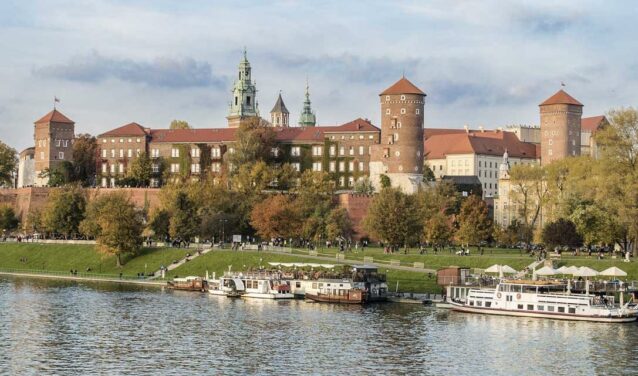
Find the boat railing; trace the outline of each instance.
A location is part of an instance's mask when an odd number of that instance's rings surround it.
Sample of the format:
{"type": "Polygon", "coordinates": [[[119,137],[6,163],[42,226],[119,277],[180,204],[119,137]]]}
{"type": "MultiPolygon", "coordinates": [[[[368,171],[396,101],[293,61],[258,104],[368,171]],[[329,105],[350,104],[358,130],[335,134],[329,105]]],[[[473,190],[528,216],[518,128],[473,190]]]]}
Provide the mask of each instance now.
{"type": "Polygon", "coordinates": [[[280,277],[279,273],[265,272],[229,272],[224,272],[224,277],[229,278],[257,279],[279,279],[280,277]]]}

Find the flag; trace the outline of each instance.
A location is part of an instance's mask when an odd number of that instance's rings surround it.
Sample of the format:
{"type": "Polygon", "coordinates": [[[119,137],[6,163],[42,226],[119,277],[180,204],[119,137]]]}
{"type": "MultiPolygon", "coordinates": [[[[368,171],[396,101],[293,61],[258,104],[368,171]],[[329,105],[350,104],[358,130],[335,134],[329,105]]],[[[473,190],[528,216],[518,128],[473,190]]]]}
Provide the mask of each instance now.
{"type": "Polygon", "coordinates": [[[55,102],[59,103],[60,101],[60,99],[54,96],[54,102],[55,102]]]}
{"type": "Polygon", "coordinates": [[[567,85],[562,81],[561,82],[561,86],[564,87],[567,85]]]}

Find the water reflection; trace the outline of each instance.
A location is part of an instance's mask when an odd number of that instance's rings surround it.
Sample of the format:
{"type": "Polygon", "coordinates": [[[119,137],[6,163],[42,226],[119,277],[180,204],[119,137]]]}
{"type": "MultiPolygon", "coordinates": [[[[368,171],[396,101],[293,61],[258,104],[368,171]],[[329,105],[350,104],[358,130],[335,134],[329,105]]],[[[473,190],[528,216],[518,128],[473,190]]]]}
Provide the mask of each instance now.
{"type": "Polygon", "coordinates": [[[472,315],[412,305],[385,304],[366,306],[342,306],[294,301],[245,300],[132,286],[20,279],[0,279],[0,374],[213,374],[448,374],[460,375],[479,374],[637,374],[638,366],[635,361],[638,329],[637,325],[618,325],[472,315]]]}

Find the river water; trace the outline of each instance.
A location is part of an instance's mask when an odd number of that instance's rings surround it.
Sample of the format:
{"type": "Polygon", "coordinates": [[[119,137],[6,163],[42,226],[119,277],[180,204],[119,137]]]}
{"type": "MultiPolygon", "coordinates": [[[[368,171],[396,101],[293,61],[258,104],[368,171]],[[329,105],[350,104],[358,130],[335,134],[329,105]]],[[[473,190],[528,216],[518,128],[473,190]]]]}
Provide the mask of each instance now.
{"type": "Polygon", "coordinates": [[[83,283],[0,277],[0,375],[84,375],[88,374],[219,375],[273,374],[282,375],[349,375],[388,374],[459,375],[638,374],[638,324],[601,324],[473,315],[415,305],[381,304],[363,307],[328,305],[298,301],[237,300],[194,293],[168,291],[158,288],[98,283],[83,283]]]}

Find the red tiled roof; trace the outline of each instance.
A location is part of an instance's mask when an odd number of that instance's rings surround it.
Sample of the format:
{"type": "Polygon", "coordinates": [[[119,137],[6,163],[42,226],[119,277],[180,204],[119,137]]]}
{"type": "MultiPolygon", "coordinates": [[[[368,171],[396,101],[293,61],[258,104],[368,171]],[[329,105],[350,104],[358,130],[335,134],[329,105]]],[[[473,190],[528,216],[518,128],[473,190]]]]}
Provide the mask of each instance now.
{"type": "Polygon", "coordinates": [[[318,127],[324,129],[324,131],[328,133],[347,132],[353,132],[357,131],[370,132],[380,131],[380,129],[372,124],[369,120],[358,118],[350,122],[337,126],[326,126],[318,127]]]}
{"type": "Polygon", "coordinates": [[[411,82],[404,77],[402,78],[378,95],[384,95],[407,94],[416,94],[425,96],[426,94],[417,87],[411,82]]]}
{"type": "Polygon", "coordinates": [[[502,156],[506,148],[510,157],[523,158],[536,158],[538,154],[537,145],[532,143],[521,142],[514,132],[493,131],[491,132],[480,132],[443,134],[433,135],[424,141],[424,146],[427,159],[441,159],[450,154],[474,154],[502,156]]]}
{"type": "Polygon", "coordinates": [[[539,106],[559,104],[568,104],[572,105],[583,106],[584,105],[561,89],[556,93],[544,101],[539,106]]]}
{"type": "Polygon", "coordinates": [[[605,116],[601,115],[597,116],[591,117],[581,119],[581,131],[589,132],[592,133],[596,131],[606,120],[605,116]]]}
{"type": "Polygon", "coordinates": [[[35,124],[47,123],[51,122],[71,124],[75,124],[74,121],[73,121],[64,115],[56,109],[55,109],[50,112],[35,122],[35,124]]]}
{"type": "Polygon", "coordinates": [[[128,136],[143,136],[147,135],[146,131],[142,126],[137,123],[133,122],[123,126],[119,127],[107,132],[100,135],[97,137],[107,137],[128,136]]]}
{"type": "Polygon", "coordinates": [[[226,142],[234,140],[237,128],[210,128],[206,129],[153,129],[149,131],[153,142],[193,143],[220,142],[226,142]]]}
{"type": "Polygon", "coordinates": [[[338,126],[326,126],[308,127],[276,128],[275,131],[277,134],[276,139],[279,141],[323,141],[326,133],[360,132],[380,132],[380,129],[373,125],[367,120],[360,118],[355,120],[338,126]]]}
{"type": "MultiPolygon", "coordinates": [[[[424,128],[424,139],[428,139],[430,137],[435,135],[448,134],[454,134],[465,133],[467,132],[463,129],[457,128],[424,128]]],[[[474,132],[474,130],[469,130],[469,132],[474,132]]]]}

